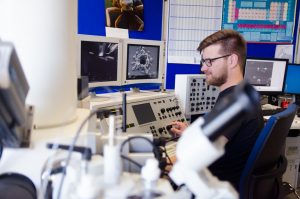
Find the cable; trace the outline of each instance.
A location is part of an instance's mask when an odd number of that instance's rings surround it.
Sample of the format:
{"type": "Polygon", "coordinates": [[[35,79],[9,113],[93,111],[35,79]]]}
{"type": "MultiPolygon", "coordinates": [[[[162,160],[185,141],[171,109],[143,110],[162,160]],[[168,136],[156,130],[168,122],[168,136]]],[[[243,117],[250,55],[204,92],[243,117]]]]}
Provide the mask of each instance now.
{"type": "Polygon", "coordinates": [[[58,189],[57,195],[57,199],[59,199],[61,194],[62,187],[64,182],[64,180],[66,173],[66,169],[68,166],[71,158],[72,152],[74,148],[76,142],[82,129],[89,119],[98,113],[102,111],[102,109],[98,109],[93,111],[92,111],[89,116],[85,118],[85,119],[81,124],[76,133],[69,147],[68,154],[67,159],[66,157],[66,162],[65,166],[63,170],[61,180],[58,189]]]}
{"type": "MultiPolygon", "coordinates": [[[[135,137],[131,137],[122,142],[120,149],[121,154],[125,145],[125,144],[134,139],[143,139],[145,140],[152,145],[153,149],[153,151],[156,157],[158,157],[159,153],[154,144],[151,140],[145,137],[139,136],[133,136],[135,137]]],[[[141,168],[142,166],[131,159],[123,155],[121,155],[121,157],[131,162],[137,166],[141,168]]],[[[172,182],[172,181],[169,176],[167,171],[164,169],[163,168],[162,174],[168,177],[168,181],[169,180],[171,184],[172,182]]],[[[172,162],[170,158],[166,152],[166,149],[164,145],[163,149],[165,154],[170,162],[171,164],[172,162]]],[[[175,140],[179,138],[180,137],[177,137],[167,140],[167,142],[175,140]]],[[[173,182],[173,183],[172,187],[174,188],[178,186],[173,182]]]]}
{"type": "Polygon", "coordinates": [[[167,155],[167,151],[165,147],[162,147],[163,152],[162,150],[162,152],[166,155],[167,160],[171,163],[166,162],[165,166],[162,168],[161,167],[162,171],[161,177],[166,176],[169,180],[169,172],[170,172],[167,168],[167,166],[173,166],[173,164],[168,154],[167,155]]]}
{"type": "Polygon", "coordinates": [[[131,137],[122,142],[120,149],[120,152],[122,152],[124,147],[126,143],[134,139],[143,139],[147,141],[149,143],[150,143],[154,150],[155,146],[151,140],[145,137],[141,136],[134,136],[132,137],[131,137]]]}
{"type": "Polygon", "coordinates": [[[155,147],[157,146],[149,139],[145,137],[141,136],[135,136],[131,137],[127,139],[124,141],[123,142],[121,145],[120,150],[120,152],[121,154],[126,143],[132,140],[137,139],[143,139],[147,141],[152,146],[154,155],[155,158],[160,161],[160,154],[159,147],[155,147]]]}
{"type": "MultiPolygon", "coordinates": [[[[135,136],[131,137],[122,142],[121,146],[120,147],[120,153],[122,154],[123,149],[126,143],[127,143],[132,140],[137,139],[143,139],[147,141],[149,143],[150,143],[153,148],[153,152],[156,159],[157,158],[158,160],[159,155],[159,151],[151,140],[145,137],[141,136],[135,136]]],[[[138,163],[137,163],[131,159],[123,155],[121,155],[121,157],[133,163],[139,167],[141,168],[143,166],[138,163]]]]}
{"type": "Polygon", "coordinates": [[[132,163],[137,166],[137,167],[142,168],[142,165],[138,163],[130,158],[126,156],[121,154],[121,158],[122,158],[132,163]]]}
{"type": "Polygon", "coordinates": [[[151,144],[153,148],[153,152],[155,156],[156,160],[157,159],[161,162],[162,160],[160,154],[161,154],[160,151],[161,149],[163,153],[165,153],[167,158],[171,164],[167,164],[166,162],[165,166],[161,165],[160,167],[164,172],[166,171],[165,168],[167,165],[173,165],[171,159],[167,153],[166,147],[165,146],[167,142],[171,142],[172,141],[180,139],[178,138],[180,137],[176,137],[166,140],[165,138],[159,139],[153,142],[147,138],[140,136],[134,136],[129,138],[123,142],[120,148],[120,152],[122,153],[123,148],[125,144],[133,139],[135,139],[140,138],[145,140],[151,144]],[[161,146],[161,148],[160,149],[157,145],[161,146]],[[157,142],[156,144],[154,143],[157,142]]]}

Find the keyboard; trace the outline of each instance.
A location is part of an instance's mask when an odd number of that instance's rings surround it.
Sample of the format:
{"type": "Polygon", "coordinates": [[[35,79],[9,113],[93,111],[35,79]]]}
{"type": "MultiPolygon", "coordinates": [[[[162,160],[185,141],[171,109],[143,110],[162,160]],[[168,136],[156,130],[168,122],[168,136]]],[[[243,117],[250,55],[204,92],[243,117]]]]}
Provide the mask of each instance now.
{"type": "Polygon", "coordinates": [[[173,141],[172,142],[168,142],[166,145],[166,151],[169,157],[172,157],[176,155],[176,148],[177,142],[173,141]]]}
{"type": "Polygon", "coordinates": [[[283,108],[279,107],[281,108],[271,109],[262,109],[262,112],[263,116],[271,116],[275,114],[279,113],[285,110],[285,108],[283,108]]]}

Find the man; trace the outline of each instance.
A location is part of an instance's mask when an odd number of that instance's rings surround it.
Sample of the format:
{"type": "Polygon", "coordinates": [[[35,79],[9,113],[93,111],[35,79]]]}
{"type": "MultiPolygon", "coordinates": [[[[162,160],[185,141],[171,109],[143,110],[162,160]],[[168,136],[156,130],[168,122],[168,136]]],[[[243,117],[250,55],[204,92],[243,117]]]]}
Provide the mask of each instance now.
{"type": "MultiPolygon", "coordinates": [[[[201,70],[206,76],[206,80],[209,85],[219,86],[220,93],[216,103],[219,103],[221,99],[233,93],[235,86],[239,84],[243,79],[243,75],[246,58],[246,43],[242,36],[239,33],[232,30],[221,30],[204,39],[200,44],[197,50],[201,53],[201,70]]],[[[209,168],[213,175],[217,176],[221,180],[229,181],[238,191],[238,186],[240,177],[255,141],[264,125],[261,111],[261,107],[257,107],[254,114],[244,116],[242,122],[236,125],[235,130],[230,132],[224,132],[219,139],[225,144],[225,153],[222,157],[212,164],[209,168]]],[[[185,123],[177,122],[173,122],[171,130],[174,133],[180,135],[186,127],[185,123]]]]}

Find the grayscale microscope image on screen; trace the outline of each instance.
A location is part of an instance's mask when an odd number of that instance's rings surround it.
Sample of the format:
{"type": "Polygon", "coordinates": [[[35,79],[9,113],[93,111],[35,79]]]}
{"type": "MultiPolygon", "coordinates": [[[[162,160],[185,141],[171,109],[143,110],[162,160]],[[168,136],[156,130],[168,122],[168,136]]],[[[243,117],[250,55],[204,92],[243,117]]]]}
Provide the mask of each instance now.
{"type": "Polygon", "coordinates": [[[115,81],[117,80],[118,66],[118,44],[116,43],[105,42],[87,41],[81,41],[81,76],[88,76],[90,82],[98,82],[115,81]]]}
{"type": "Polygon", "coordinates": [[[127,80],[144,79],[154,79],[158,78],[159,68],[159,55],[160,47],[158,46],[138,45],[136,44],[130,44],[128,45],[127,58],[127,71],[126,78],[127,80]]]}
{"type": "Polygon", "coordinates": [[[247,61],[245,69],[245,77],[249,82],[251,84],[255,86],[269,86],[271,85],[271,81],[273,68],[273,62],[257,61],[247,61]]]}

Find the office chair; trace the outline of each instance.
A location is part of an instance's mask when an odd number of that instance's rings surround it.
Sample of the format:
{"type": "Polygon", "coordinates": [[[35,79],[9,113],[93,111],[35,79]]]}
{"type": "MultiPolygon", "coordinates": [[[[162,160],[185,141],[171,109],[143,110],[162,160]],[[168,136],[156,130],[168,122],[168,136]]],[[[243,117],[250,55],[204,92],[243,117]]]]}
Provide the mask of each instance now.
{"type": "Polygon", "coordinates": [[[292,192],[288,183],[282,183],[282,176],[286,169],[287,165],[287,161],[284,155],[285,141],[294,118],[297,110],[297,104],[290,104],[287,109],[270,117],[257,139],[248,159],[245,167],[242,173],[239,188],[240,199],[279,199],[292,192]]]}

